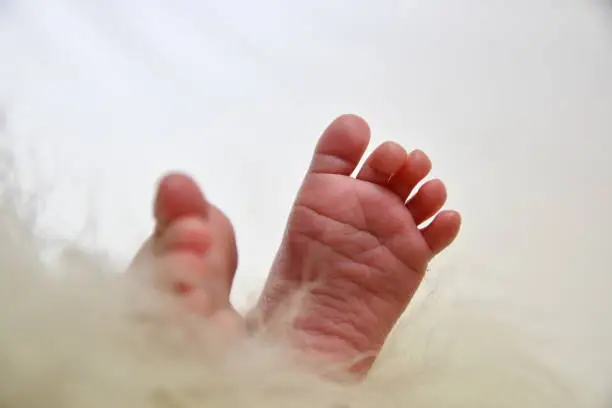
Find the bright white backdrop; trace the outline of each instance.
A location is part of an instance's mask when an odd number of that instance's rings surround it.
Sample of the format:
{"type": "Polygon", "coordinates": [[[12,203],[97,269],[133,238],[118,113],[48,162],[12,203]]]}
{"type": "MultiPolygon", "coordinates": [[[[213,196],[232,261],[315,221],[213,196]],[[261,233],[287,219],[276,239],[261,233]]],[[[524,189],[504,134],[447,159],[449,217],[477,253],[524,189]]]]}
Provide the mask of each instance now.
{"type": "Polygon", "coordinates": [[[612,383],[612,302],[609,298],[612,287],[612,239],[612,4],[603,1],[481,0],[278,1],[104,0],[1,0],[0,5],[0,101],[8,132],[0,136],[11,142],[25,176],[50,188],[42,211],[45,230],[73,239],[90,220],[94,220],[98,236],[77,236],[125,260],[150,230],[150,200],[156,178],[170,168],[194,173],[211,199],[224,209],[235,223],[242,257],[234,296],[238,302],[261,285],[280,239],[286,217],[318,134],[337,114],[357,112],[370,121],[375,142],[391,139],[428,151],[435,162],[435,174],[448,182],[451,206],[463,211],[465,225],[461,239],[432,268],[464,296],[494,299],[560,347],[551,355],[588,381],[597,393],[608,394],[612,383]]]}

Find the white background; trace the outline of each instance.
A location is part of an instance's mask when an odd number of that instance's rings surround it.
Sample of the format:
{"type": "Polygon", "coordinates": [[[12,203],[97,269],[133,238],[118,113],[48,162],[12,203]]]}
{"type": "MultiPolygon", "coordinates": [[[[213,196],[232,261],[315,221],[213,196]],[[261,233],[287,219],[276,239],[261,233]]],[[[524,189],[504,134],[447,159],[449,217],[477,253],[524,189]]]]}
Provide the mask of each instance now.
{"type": "Polygon", "coordinates": [[[12,144],[23,176],[47,193],[42,217],[46,231],[93,244],[126,261],[151,228],[150,201],[156,179],[169,168],[188,171],[202,183],[208,197],[224,209],[236,225],[241,260],[234,296],[239,303],[262,284],[283,231],[285,219],[319,133],[335,116],[347,112],[362,114],[371,124],[374,143],[390,139],[428,151],[435,163],[434,175],[447,181],[451,206],[463,212],[464,228],[460,240],[432,266],[434,272],[463,295],[497,301],[560,348],[553,357],[592,385],[592,392],[609,395],[612,382],[612,265],[612,3],[603,1],[539,0],[377,0],[313,0],[300,2],[231,0],[111,0],[69,1],[1,0],[0,5],[0,100],[7,132],[0,137],[12,144]],[[97,236],[79,234],[93,219],[97,236]]]}

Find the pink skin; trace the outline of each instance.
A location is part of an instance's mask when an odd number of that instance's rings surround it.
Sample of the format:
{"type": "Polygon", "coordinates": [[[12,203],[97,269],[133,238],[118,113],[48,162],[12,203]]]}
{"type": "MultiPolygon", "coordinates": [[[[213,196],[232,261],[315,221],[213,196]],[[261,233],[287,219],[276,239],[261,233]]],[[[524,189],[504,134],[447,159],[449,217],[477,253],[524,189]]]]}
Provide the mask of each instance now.
{"type": "Polygon", "coordinates": [[[360,356],[370,355],[353,366],[351,370],[359,375],[367,372],[391,330],[410,301],[421,282],[429,262],[455,240],[460,228],[460,215],[453,211],[439,212],[446,200],[446,188],[440,180],[428,181],[408,200],[415,187],[431,171],[431,162],[423,152],[416,150],[408,154],[400,145],[390,142],[383,143],[367,159],[355,178],[350,177],[366,150],[370,137],[369,126],[360,117],[348,115],[336,119],[324,133],[318,143],[307,175],[298,194],[288,221],[286,232],[259,303],[259,310],[265,318],[272,316],[289,296],[306,283],[317,283],[307,300],[308,310],[297,319],[298,343],[332,359],[349,362],[360,356]],[[433,216],[433,221],[423,229],[418,227],[433,216]]]}
{"type": "MultiPolygon", "coordinates": [[[[265,322],[282,309],[282,304],[307,283],[318,284],[307,296],[307,309],[295,320],[296,344],[307,351],[336,362],[347,362],[364,355],[370,356],[351,366],[351,372],[361,375],[367,372],[390,332],[418,288],[429,262],[455,240],[462,220],[456,211],[440,211],[446,200],[446,188],[440,180],[429,180],[408,200],[416,186],[430,172],[431,164],[424,152],[416,150],[408,154],[401,146],[391,142],[382,143],[367,159],[355,178],[351,177],[369,143],[370,131],[367,123],[357,116],[348,115],[337,118],[323,134],[317,146],[308,172],[294,204],[283,241],[256,310],[265,322]],[[424,228],[418,227],[432,217],[432,222],[424,228]]],[[[145,247],[157,248],[161,262],[180,274],[169,274],[190,302],[204,314],[221,320],[226,325],[243,330],[243,322],[232,309],[228,299],[236,262],[236,250],[231,224],[221,212],[207,202],[197,186],[189,177],[174,174],[162,179],[155,202],[155,212],[158,225],[156,232],[145,247]]]]}
{"type": "Polygon", "coordinates": [[[223,327],[224,331],[232,335],[242,334],[245,328],[243,320],[229,303],[229,295],[232,282],[237,265],[237,253],[233,228],[227,217],[218,209],[206,200],[200,189],[190,177],[176,172],[165,176],[160,182],[155,200],[154,211],[156,222],[155,232],[142,248],[133,263],[137,264],[147,256],[153,256],[162,282],[173,292],[181,296],[190,310],[206,317],[223,327]]]}

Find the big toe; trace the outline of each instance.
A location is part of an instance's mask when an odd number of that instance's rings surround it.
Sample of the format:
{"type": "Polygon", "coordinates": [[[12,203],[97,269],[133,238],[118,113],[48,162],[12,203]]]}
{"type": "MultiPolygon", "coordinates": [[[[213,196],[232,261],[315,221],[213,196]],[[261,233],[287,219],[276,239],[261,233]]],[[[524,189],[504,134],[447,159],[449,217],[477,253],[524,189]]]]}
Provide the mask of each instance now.
{"type": "Polygon", "coordinates": [[[178,293],[185,294],[190,292],[206,283],[206,264],[205,259],[213,243],[213,234],[205,219],[198,217],[184,217],[173,222],[154,239],[154,252],[161,266],[159,280],[168,285],[178,293]]]}
{"type": "Polygon", "coordinates": [[[198,215],[199,216],[206,216],[208,211],[209,206],[200,188],[190,176],[180,173],[169,173],[160,180],[154,201],[154,213],[157,224],[161,227],[166,226],[174,220],[184,216],[198,215]]]}
{"type": "Polygon", "coordinates": [[[334,120],[327,128],[322,135],[316,147],[310,168],[310,173],[327,173],[334,174],[349,175],[355,170],[365,151],[370,139],[370,129],[366,121],[356,115],[343,115],[334,120]]]}
{"type": "Polygon", "coordinates": [[[158,273],[157,279],[171,290],[183,296],[192,309],[209,316],[219,309],[229,305],[229,293],[237,265],[237,253],[234,232],[231,222],[220,210],[208,202],[200,188],[192,178],[182,173],[170,173],[161,179],[158,186],[154,204],[154,211],[156,222],[155,232],[145,246],[149,250],[140,252],[152,254],[156,260],[158,273]]]}
{"type": "Polygon", "coordinates": [[[158,280],[175,293],[181,295],[194,311],[209,316],[221,309],[229,307],[229,295],[237,264],[237,254],[233,230],[229,221],[216,207],[209,207],[207,217],[192,216],[179,218],[168,225],[153,241],[153,250],[157,260],[158,280]]]}

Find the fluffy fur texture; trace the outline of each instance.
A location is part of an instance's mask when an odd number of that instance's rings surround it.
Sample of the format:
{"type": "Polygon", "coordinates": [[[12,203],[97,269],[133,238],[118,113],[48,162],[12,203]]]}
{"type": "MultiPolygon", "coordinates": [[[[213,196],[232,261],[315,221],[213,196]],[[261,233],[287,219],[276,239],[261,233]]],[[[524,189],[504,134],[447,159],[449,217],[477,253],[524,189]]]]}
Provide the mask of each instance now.
{"type": "Polygon", "coordinates": [[[52,262],[42,260],[47,244],[33,234],[33,217],[28,214],[13,183],[3,178],[0,206],[0,406],[4,408],[143,408],[318,407],[380,408],[385,407],[435,408],[547,408],[577,407],[568,390],[556,376],[539,363],[528,347],[520,343],[514,330],[497,321],[476,318],[476,308],[452,306],[438,301],[412,310],[398,327],[370,376],[363,383],[348,385],[327,381],[293,363],[290,349],[264,335],[256,335],[238,344],[224,345],[204,321],[183,311],[179,305],[147,282],[117,271],[103,258],[74,247],[68,247],[52,262]]]}

